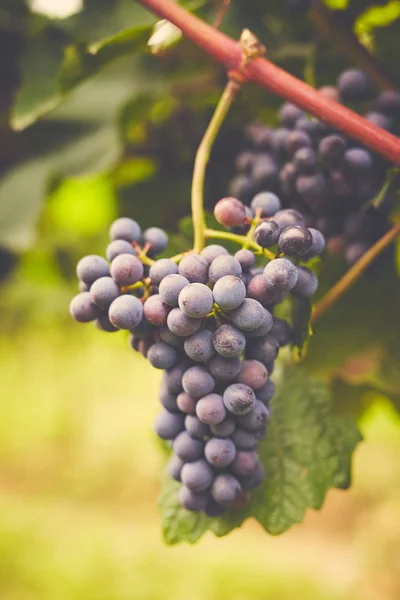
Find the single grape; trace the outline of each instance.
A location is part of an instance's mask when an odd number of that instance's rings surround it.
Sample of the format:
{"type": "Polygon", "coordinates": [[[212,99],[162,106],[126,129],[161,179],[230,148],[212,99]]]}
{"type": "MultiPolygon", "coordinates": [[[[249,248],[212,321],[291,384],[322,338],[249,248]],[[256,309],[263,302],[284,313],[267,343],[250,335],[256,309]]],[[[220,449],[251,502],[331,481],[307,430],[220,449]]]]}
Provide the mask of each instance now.
{"type": "Polygon", "coordinates": [[[212,376],[204,367],[198,366],[188,368],[182,377],[182,384],[184,391],[190,395],[193,399],[198,399],[212,392],[215,386],[215,382],[212,376]]]}
{"type": "Polygon", "coordinates": [[[182,414],[172,413],[165,409],[164,409],[156,416],[154,427],[157,434],[160,438],[167,440],[174,440],[178,435],[183,433],[184,423],[184,418],[182,414]]]}
{"type": "Polygon", "coordinates": [[[236,158],[235,162],[235,166],[238,171],[246,174],[250,174],[254,161],[258,155],[253,152],[249,151],[244,151],[239,154],[236,158]]]}
{"type": "Polygon", "coordinates": [[[187,337],[195,333],[200,328],[202,323],[201,319],[194,319],[185,315],[179,308],[174,308],[169,313],[167,319],[167,323],[168,327],[173,334],[180,337],[187,337]]]}
{"type": "Polygon", "coordinates": [[[242,268],[242,271],[245,272],[249,271],[255,264],[255,257],[253,253],[249,250],[245,249],[242,249],[235,253],[234,257],[240,264],[242,268]]]}
{"type": "Polygon", "coordinates": [[[370,95],[372,86],[368,76],[362,71],[354,69],[350,69],[343,72],[338,79],[338,88],[342,102],[357,102],[367,100],[370,95]]]}
{"type": "Polygon", "coordinates": [[[226,358],[222,356],[218,355],[213,358],[209,361],[208,367],[211,373],[217,380],[222,381],[232,381],[237,376],[240,371],[241,367],[241,362],[238,357],[234,358],[226,358]]]}
{"type": "Polygon", "coordinates": [[[221,278],[228,275],[232,275],[238,277],[242,274],[242,268],[240,264],[233,256],[227,255],[221,255],[213,260],[209,268],[209,278],[212,284],[214,284],[221,278]]]}
{"type": "Polygon", "coordinates": [[[302,175],[297,179],[296,188],[297,192],[312,210],[319,210],[324,206],[328,195],[328,183],[326,177],[321,173],[317,173],[310,175],[302,175]]]}
{"type": "Polygon", "coordinates": [[[264,385],[263,387],[258,390],[257,391],[257,399],[264,403],[264,404],[268,406],[275,393],[275,385],[272,381],[271,379],[268,379],[264,385]]]}
{"type": "Polygon", "coordinates": [[[218,394],[212,393],[214,394],[209,394],[201,398],[196,405],[196,413],[198,418],[204,423],[208,425],[215,425],[222,422],[226,416],[226,411],[222,397],[218,394]]]}
{"type": "Polygon", "coordinates": [[[232,440],[228,438],[212,438],[206,443],[204,451],[207,461],[214,467],[218,469],[222,469],[228,466],[235,458],[236,450],[232,440]]]}
{"type": "Polygon", "coordinates": [[[312,245],[310,249],[302,258],[304,260],[310,260],[310,259],[320,255],[324,251],[326,243],[324,235],[318,230],[310,227],[309,232],[311,233],[312,241],[312,245]]]}
{"type": "Polygon", "coordinates": [[[270,192],[259,192],[253,199],[251,203],[251,207],[255,213],[259,211],[261,212],[260,216],[264,218],[274,216],[281,208],[281,203],[279,198],[274,194],[270,192]]]}
{"type": "Polygon", "coordinates": [[[69,310],[71,315],[77,322],[86,323],[93,321],[99,317],[101,312],[100,308],[92,302],[92,298],[90,292],[81,292],[74,297],[70,303],[69,310]]]}
{"type": "Polygon", "coordinates": [[[259,461],[257,452],[253,451],[240,451],[236,453],[235,458],[230,467],[230,468],[234,474],[240,477],[245,476],[250,476],[256,471],[259,461]]]}
{"type": "Polygon", "coordinates": [[[167,275],[159,284],[159,293],[163,301],[167,304],[172,307],[178,307],[178,301],[179,295],[183,288],[186,287],[189,283],[188,279],[178,274],[167,275]]]}
{"type": "Polygon", "coordinates": [[[202,457],[204,448],[204,444],[202,441],[195,439],[189,435],[188,431],[182,431],[175,439],[173,445],[173,449],[176,455],[180,458],[186,462],[189,462],[197,460],[202,457]]]}
{"type": "Polygon", "coordinates": [[[274,157],[270,154],[260,154],[255,160],[252,171],[252,179],[257,190],[266,187],[275,187],[278,179],[279,171],[278,165],[274,157]]]}
{"type": "Polygon", "coordinates": [[[186,414],[195,415],[196,411],[196,407],[197,401],[190,396],[185,392],[181,392],[177,397],[177,406],[182,412],[186,414]]]}
{"type": "Polygon", "coordinates": [[[170,460],[167,468],[170,475],[174,480],[180,482],[181,480],[181,475],[182,469],[185,464],[185,462],[181,460],[178,456],[174,455],[173,455],[170,460]]]}
{"type": "Polygon", "coordinates": [[[202,318],[212,311],[214,302],[213,292],[205,285],[201,283],[191,283],[180,291],[178,301],[179,307],[186,316],[193,318],[202,318]]]}
{"type": "Polygon", "coordinates": [[[106,332],[115,332],[119,330],[113,325],[109,319],[108,312],[108,310],[106,313],[99,316],[94,322],[95,326],[100,330],[106,332]]]}
{"type": "Polygon", "coordinates": [[[289,102],[285,102],[282,106],[279,112],[279,119],[282,124],[286,127],[292,128],[296,123],[298,119],[304,116],[304,112],[296,106],[289,102]]]}
{"type": "Polygon", "coordinates": [[[297,266],[298,274],[298,278],[297,282],[295,286],[292,290],[292,294],[297,296],[309,298],[314,295],[317,290],[318,286],[318,279],[314,273],[309,269],[305,267],[297,266]]]}
{"type": "Polygon", "coordinates": [[[311,140],[309,136],[306,132],[296,130],[291,132],[290,132],[286,138],[285,142],[285,146],[286,150],[290,156],[293,156],[296,152],[302,148],[310,148],[312,144],[311,140]]]}
{"type": "Polygon", "coordinates": [[[261,326],[251,331],[246,331],[245,333],[248,340],[255,338],[263,337],[269,333],[271,329],[272,317],[271,313],[264,308],[264,314],[265,316],[264,321],[261,326]]]}
{"type": "Polygon", "coordinates": [[[229,504],[233,503],[240,494],[242,492],[242,488],[239,482],[236,478],[229,474],[223,473],[216,477],[211,488],[211,494],[214,500],[219,503],[224,504],[229,504]]]}
{"type": "Polygon", "coordinates": [[[253,299],[257,301],[264,307],[271,305],[275,300],[276,294],[270,290],[267,286],[266,281],[262,273],[254,275],[247,285],[247,294],[248,298],[253,299]]]}
{"type": "Polygon", "coordinates": [[[129,242],[139,242],[141,235],[141,229],[138,223],[132,219],[124,217],[122,217],[113,222],[110,228],[110,236],[111,240],[123,240],[129,242]]]}
{"type": "Polygon", "coordinates": [[[177,359],[177,353],[175,349],[167,344],[163,342],[159,342],[152,345],[149,350],[147,354],[147,358],[152,366],[158,369],[162,369],[166,370],[171,368],[175,363],[177,359]]]}
{"type": "Polygon", "coordinates": [[[232,440],[238,450],[246,450],[248,451],[257,449],[258,441],[257,436],[255,432],[244,429],[238,426],[232,434],[232,440]]]}
{"type": "Polygon", "coordinates": [[[243,351],[245,347],[246,341],[244,334],[234,327],[225,324],[217,328],[213,338],[214,347],[218,354],[227,358],[233,358],[239,356],[243,351]]]}
{"type": "Polygon", "coordinates": [[[183,465],[181,473],[181,480],[184,485],[193,492],[200,492],[204,491],[210,487],[213,481],[213,471],[210,465],[204,460],[200,460],[183,465]]]}
{"type": "Polygon", "coordinates": [[[160,340],[173,347],[177,348],[181,346],[182,344],[182,338],[179,337],[172,333],[169,329],[167,325],[163,325],[158,332],[158,337],[159,335],[160,340]]]}
{"type": "Polygon", "coordinates": [[[273,291],[289,291],[296,285],[298,276],[296,266],[288,260],[284,258],[279,258],[273,260],[267,264],[263,272],[264,277],[268,288],[273,291]]]}
{"type": "Polygon", "coordinates": [[[283,230],[279,237],[278,244],[279,249],[287,256],[298,257],[305,255],[312,247],[312,235],[306,227],[302,226],[291,226],[283,230]]]}
{"type": "Polygon", "coordinates": [[[246,298],[240,307],[230,313],[230,320],[237,329],[247,332],[255,330],[262,326],[268,331],[272,326],[272,316],[258,301],[251,298],[246,298]]]}
{"type": "Polygon", "coordinates": [[[245,415],[253,410],[256,402],[254,391],[247,385],[240,383],[235,383],[226,388],[223,395],[223,399],[225,406],[230,413],[237,415],[245,415]]]}
{"type": "Polygon", "coordinates": [[[318,90],[320,94],[321,94],[325,97],[336,102],[340,101],[339,97],[339,93],[336,87],[328,85],[324,86],[323,86],[318,90]]]}
{"type": "Polygon", "coordinates": [[[210,331],[201,329],[189,337],[185,339],[184,346],[185,351],[189,358],[197,362],[206,362],[213,358],[215,351],[213,344],[213,333],[210,331]]]}
{"type": "Polygon", "coordinates": [[[367,172],[372,169],[373,165],[372,154],[371,156],[370,152],[362,148],[352,148],[347,150],[344,157],[345,165],[353,172],[363,174],[367,172]]]}
{"type": "Polygon", "coordinates": [[[249,340],[247,348],[247,356],[248,358],[257,360],[261,362],[265,365],[267,365],[272,362],[276,359],[279,353],[279,345],[276,339],[272,335],[268,334],[265,337],[249,340]]]}
{"type": "Polygon", "coordinates": [[[226,227],[236,227],[244,224],[246,217],[245,207],[241,201],[229,196],[217,202],[214,209],[214,215],[218,223],[222,224],[226,227]]]}
{"type": "Polygon", "coordinates": [[[273,246],[277,243],[280,233],[280,229],[277,223],[273,221],[261,221],[256,227],[253,234],[254,239],[256,243],[260,246],[264,248],[268,248],[273,246]]]}
{"type": "Polygon", "coordinates": [[[122,254],[132,254],[132,255],[136,254],[135,250],[133,249],[132,244],[125,240],[120,239],[116,239],[110,243],[107,247],[106,252],[106,256],[107,260],[111,262],[118,256],[122,254]]]}
{"type": "Polygon", "coordinates": [[[76,271],[78,279],[89,285],[91,285],[98,279],[102,277],[109,276],[110,272],[109,265],[107,261],[103,258],[99,256],[95,255],[89,255],[81,259],[77,264],[76,271]]]}
{"type": "Polygon", "coordinates": [[[259,462],[254,473],[247,477],[241,477],[240,482],[244,490],[252,490],[256,488],[261,484],[263,480],[265,475],[265,471],[263,465],[259,462]]]}
{"type": "Polygon", "coordinates": [[[188,365],[185,361],[177,365],[163,374],[163,382],[171,393],[178,394],[182,391],[182,378],[188,367],[188,365]]]}
{"type": "Polygon", "coordinates": [[[166,387],[165,383],[163,383],[160,388],[159,397],[160,404],[170,412],[179,413],[179,408],[177,404],[177,398],[176,394],[172,394],[166,387]]]}
{"type": "Polygon", "coordinates": [[[400,93],[393,90],[383,90],[380,94],[376,103],[376,109],[383,112],[383,113],[392,117],[398,117],[400,114],[400,93]]]}
{"type": "Polygon", "coordinates": [[[203,441],[207,440],[211,437],[210,432],[208,425],[204,423],[195,415],[187,415],[185,418],[185,428],[187,432],[192,438],[203,441]]]}
{"type": "Polygon", "coordinates": [[[292,342],[293,336],[293,330],[287,321],[274,317],[273,318],[273,322],[272,327],[270,331],[271,335],[276,339],[280,347],[286,346],[292,342]]]}
{"type": "Polygon", "coordinates": [[[121,254],[115,258],[111,264],[111,268],[110,269],[111,275],[118,285],[125,287],[129,286],[141,280],[144,274],[143,265],[137,257],[130,254],[121,254]]]}
{"type": "Polygon", "coordinates": [[[232,416],[228,415],[219,423],[210,425],[210,429],[212,434],[216,437],[221,438],[227,438],[231,436],[235,430],[236,426],[235,420],[232,416]]]}
{"type": "Polygon", "coordinates": [[[167,258],[163,258],[165,259],[160,259],[151,265],[149,273],[150,278],[153,285],[159,286],[162,280],[169,275],[178,273],[178,267],[176,263],[167,258]]]}
{"type": "Polygon", "coordinates": [[[183,258],[179,264],[179,274],[183,276],[191,283],[201,283],[205,284],[208,280],[208,273],[209,263],[207,259],[200,255],[196,254],[189,254],[183,258]]]}
{"type": "Polygon", "coordinates": [[[164,230],[157,227],[152,227],[144,231],[143,235],[143,239],[144,243],[151,246],[151,251],[155,254],[159,254],[165,251],[167,247],[168,243],[168,237],[164,230]]]}
{"type": "Polygon", "coordinates": [[[244,202],[248,202],[254,194],[254,186],[252,181],[249,176],[243,175],[237,175],[231,182],[229,186],[229,193],[233,196],[244,202]]]}
{"type": "Polygon", "coordinates": [[[79,280],[78,285],[79,292],[86,292],[90,291],[91,284],[86,284],[86,283],[82,281],[80,281],[79,280]]]}
{"type": "Polygon", "coordinates": [[[143,317],[143,306],[139,300],[136,297],[128,295],[123,295],[115,299],[110,306],[108,314],[110,320],[113,325],[119,329],[124,329],[131,330],[138,326],[143,317]]]}
{"type": "Polygon", "coordinates": [[[320,141],[318,151],[321,158],[325,161],[327,165],[332,166],[336,166],[341,164],[344,158],[345,153],[346,149],[346,144],[345,139],[341,136],[337,134],[333,134],[324,138],[320,141]]]}
{"type": "Polygon", "coordinates": [[[207,516],[212,517],[219,517],[226,513],[227,509],[227,506],[225,505],[220,504],[217,502],[212,498],[211,497],[204,511],[207,516]]]}
{"type": "Polygon", "coordinates": [[[243,416],[240,420],[240,426],[251,431],[256,431],[266,425],[269,419],[269,411],[263,402],[257,399],[254,406],[253,410],[249,413],[243,416]]]}
{"type": "Polygon", "coordinates": [[[391,122],[389,118],[383,114],[379,112],[375,111],[369,111],[365,116],[365,117],[368,121],[381,128],[390,131],[391,127],[391,122]]]}
{"type": "Polygon", "coordinates": [[[90,294],[93,302],[98,306],[103,309],[107,309],[110,305],[120,294],[120,288],[111,277],[101,277],[95,281],[92,285],[90,289],[90,294]]]}
{"type": "Polygon", "coordinates": [[[229,311],[237,308],[242,304],[246,296],[246,286],[240,278],[231,275],[227,275],[220,278],[215,284],[213,290],[213,296],[215,301],[222,310],[227,310],[229,311]]]}
{"type": "Polygon", "coordinates": [[[298,171],[296,166],[291,162],[287,162],[282,168],[279,176],[280,180],[280,184],[282,192],[285,196],[290,197],[296,192],[296,180],[298,175],[298,171]]]}
{"type": "Polygon", "coordinates": [[[261,388],[265,383],[268,377],[268,372],[264,364],[256,360],[243,360],[241,371],[236,379],[237,382],[244,384],[250,387],[255,391],[261,388]]]}
{"type": "Polygon", "coordinates": [[[206,508],[209,501],[209,494],[206,492],[201,492],[195,493],[190,490],[185,486],[181,486],[178,495],[178,499],[180,504],[189,511],[196,512],[202,511],[206,508]]]}
{"type": "Polygon", "coordinates": [[[313,173],[316,169],[317,165],[317,156],[315,152],[312,148],[307,147],[303,147],[296,151],[293,158],[293,163],[296,169],[299,174],[309,174],[313,173]]]}
{"type": "Polygon", "coordinates": [[[144,314],[149,323],[153,325],[158,326],[165,325],[167,322],[169,314],[171,310],[170,306],[163,302],[161,295],[157,294],[151,296],[145,301],[143,306],[144,310],[144,314]]]}
{"type": "Polygon", "coordinates": [[[294,225],[303,225],[305,224],[303,215],[296,210],[292,209],[282,209],[275,214],[273,219],[275,223],[277,223],[281,231],[287,227],[294,225]]]}
{"type": "Polygon", "coordinates": [[[207,246],[201,251],[200,255],[204,258],[211,264],[212,261],[216,258],[221,255],[227,255],[229,254],[227,249],[222,246],[216,244],[212,244],[208,246],[207,246]]]}

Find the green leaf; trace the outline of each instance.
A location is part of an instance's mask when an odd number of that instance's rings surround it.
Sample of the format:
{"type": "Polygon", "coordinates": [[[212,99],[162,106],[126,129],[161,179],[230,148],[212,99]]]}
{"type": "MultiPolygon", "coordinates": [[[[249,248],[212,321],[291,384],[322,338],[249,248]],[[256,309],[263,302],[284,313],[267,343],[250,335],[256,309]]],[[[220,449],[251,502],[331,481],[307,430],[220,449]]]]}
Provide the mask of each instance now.
{"type": "Polygon", "coordinates": [[[210,518],[192,513],[179,506],[177,499],[178,484],[166,476],[160,502],[164,537],[167,543],[174,544],[185,541],[194,544],[208,529],[220,537],[235,528],[240,526],[246,518],[255,517],[269,533],[276,535],[282,533],[295,524],[301,522],[308,507],[319,509],[322,505],[329,487],[347,488],[351,479],[351,455],[361,437],[353,421],[334,416],[331,396],[325,383],[311,377],[298,367],[286,365],[280,375],[275,396],[272,402],[272,414],[266,438],[260,447],[260,457],[264,465],[266,473],[263,484],[255,491],[246,507],[240,510],[231,509],[224,518],[210,518]]]}
{"type": "Polygon", "coordinates": [[[293,329],[293,349],[296,360],[300,360],[304,357],[307,350],[308,341],[312,333],[311,323],[312,309],[311,299],[305,298],[292,297],[292,312],[291,321],[293,329]]]}

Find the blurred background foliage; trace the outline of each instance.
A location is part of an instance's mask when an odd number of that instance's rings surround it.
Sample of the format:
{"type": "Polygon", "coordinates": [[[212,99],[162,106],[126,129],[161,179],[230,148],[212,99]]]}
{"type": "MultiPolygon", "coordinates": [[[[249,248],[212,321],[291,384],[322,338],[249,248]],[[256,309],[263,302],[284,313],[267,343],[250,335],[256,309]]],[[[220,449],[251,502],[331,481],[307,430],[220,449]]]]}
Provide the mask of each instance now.
{"type": "MultiPolygon", "coordinates": [[[[355,461],[355,486],[351,492],[331,492],[322,515],[308,514],[305,525],[286,534],[279,540],[269,539],[253,523],[222,541],[207,537],[194,550],[162,548],[156,506],[161,455],[151,433],[158,377],[140,357],[134,357],[119,339],[106,340],[97,332],[71,325],[66,307],[75,288],[75,263],[85,253],[104,253],[109,222],[119,214],[137,218],[143,226],[161,225],[171,233],[171,253],[190,247],[191,225],[189,214],[191,172],[196,149],[225,81],[225,71],[183,38],[168,49],[151,54],[148,42],[157,19],[132,0],[0,0],[0,360],[2,417],[0,427],[0,597],[10,600],[41,598],[151,599],[164,597],[166,588],[173,598],[262,598],[356,599],[399,598],[400,566],[397,553],[400,491],[397,455],[400,439],[396,409],[400,404],[400,326],[398,317],[399,291],[391,276],[361,282],[318,324],[304,365],[330,381],[338,412],[356,416],[369,443],[359,448],[355,461]]],[[[287,15],[283,0],[233,0],[222,29],[237,39],[245,26],[254,31],[267,46],[269,58],[291,73],[317,86],[334,83],[341,70],[355,64],[307,18],[287,15]]],[[[326,0],[334,19],[350,28],[379,60],[394,83],[400,87],[400,73],[396,59],[400,29],[400,1],[326,0]]],[[[281,100],[251,85],[242,92],[216,144],[207,174],[206,201],[208,208],[226,193],[235,156],[243,144],[243,126],[253,118],[274,125],[281,100]]],[[[219,0],[186,0],[181,3],[211,22],[219,8],[219,0]]],[[[323,271],[321,292],[339,277],[344,265],[335,262],[323,271]]]]}

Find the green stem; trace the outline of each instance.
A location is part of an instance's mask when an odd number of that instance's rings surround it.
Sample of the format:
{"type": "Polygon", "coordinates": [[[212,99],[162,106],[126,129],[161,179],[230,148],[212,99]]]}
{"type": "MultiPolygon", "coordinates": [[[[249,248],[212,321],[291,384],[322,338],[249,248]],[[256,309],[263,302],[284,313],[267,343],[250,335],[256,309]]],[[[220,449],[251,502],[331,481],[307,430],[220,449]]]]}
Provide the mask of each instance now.
{"type": "Polygon", "coordinates": [[[210,229],[205,229],[204,234],[205,238],[216,239],[221,239],[234,242],[252,249],[272,260],[274,257],[273,253],[268,250],[261,247],[255,242],[251,240],[246,236],[227,232],[210,229]]]}
{"type": "Polygon", "coordinates": [[[194,252],[200,252],[205,244],[205,233],[204,194],[204,185],[206,169],[210,156],[211,150],[220,129],[239,90],[238,82],[230,80],[226,86],[198,149],[195,159],[192,186],[192,214],[194,229],[194,252]]]}
{"type": "Polygon", "coordinates": [[[373,246],[361,257],[358,261],[327,293],[316,305],[313,312],[312,319],[313,324],[317,320],[355,283],[362,274],[370,265],[400,234],[400,223],[397,223],[373,246]]]}

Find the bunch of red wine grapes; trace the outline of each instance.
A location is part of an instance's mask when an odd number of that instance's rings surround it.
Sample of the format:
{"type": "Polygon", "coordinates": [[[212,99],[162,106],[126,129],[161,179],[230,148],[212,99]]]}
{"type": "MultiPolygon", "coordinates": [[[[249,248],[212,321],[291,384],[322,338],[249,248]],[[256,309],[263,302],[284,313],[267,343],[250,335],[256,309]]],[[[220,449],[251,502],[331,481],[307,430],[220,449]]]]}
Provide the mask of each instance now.
{"type": "MultiPolygon", "coordinates": [[[[273,316],[274,308],[289,293],[309,298],[317,288],[317,279],[311,270],[295,263],[306,261],[322,252],[325,238],[317,230],[305,228],[303,215],[293,209],[282,210],[277,196],[267,193],[257,207],[257,215],[252,224],[251,244],[255,252],[243,248],[233,256],[222,246],[213,244],[205,247],[200,253],[189,252],[176,262],[168,258],[153,259],[167,248],[168,237],[162,229],[150,228],[142,233],[137,221],[127,218],[117,219],[110,228],[111,242],[106,250],[106,258],[94,255],[84,257],[77,265],[80,292],[70,303],[70,313],[77,322],[94,322],[99,329],[109,332],[126,329],[131,332],[131,346],[143,354],[155,368],[165,370],[159,398],[163,408],[156,420],[155,430],[161,438],[170,442],[174,454],[168,466],[170,475],[182,483],[179,493],[179,503],[190,511],[204,511],[209,515],[220,515],[232,504],[245,501],[249,493],[262,482],[264,470],[257,453],[258,443],[264,438],[270,413],[269,404],[274,392],[274,385],[270,378],[280,347],[290,343],[293,331],[288,323],[273,316]],[[265,248],[272,248],[281,256],[265,264],[265,248]],[[256,267],[256,253],[264,261],[263,267],[256,267]]],[[[248,219],[246,207],[236,198],[225,198],[215,206],[215,216],[220,223],[228,227],[244,226],[248,219]]]]}
{"type": "MultiPolygon", "coordinates": [[[[387,193],[376,208],[373,203],[385,183],[389,165],[387,161],[315,118],[310,118],[293,104],[283,103],[279,113],[280,126],[276,129],[256,123],[250,124],[246,130],[248,145],[237,157],[236,166],[237,172],[231,183],[230,193],[251,206],[249,215],[253,214],[264,192],[274,192],[281,198],[283,205],[298,208],[305,215],[307,225],[319,229],[326,237],[328,251],[335,255],[344,255],[350,267],[388,230],[390,213],[395,199],[387,193]]],[[[326,97],[346,104],[365,113],[366,119],[378,126],[393,133],[398,133],[400,120],[400,94],[389,90],[382,93],[374,100],[372,86],[367,76],[359,70],[348,70],[341,74],[335,87],[325,86],[319,90],[326,97]]]]}

